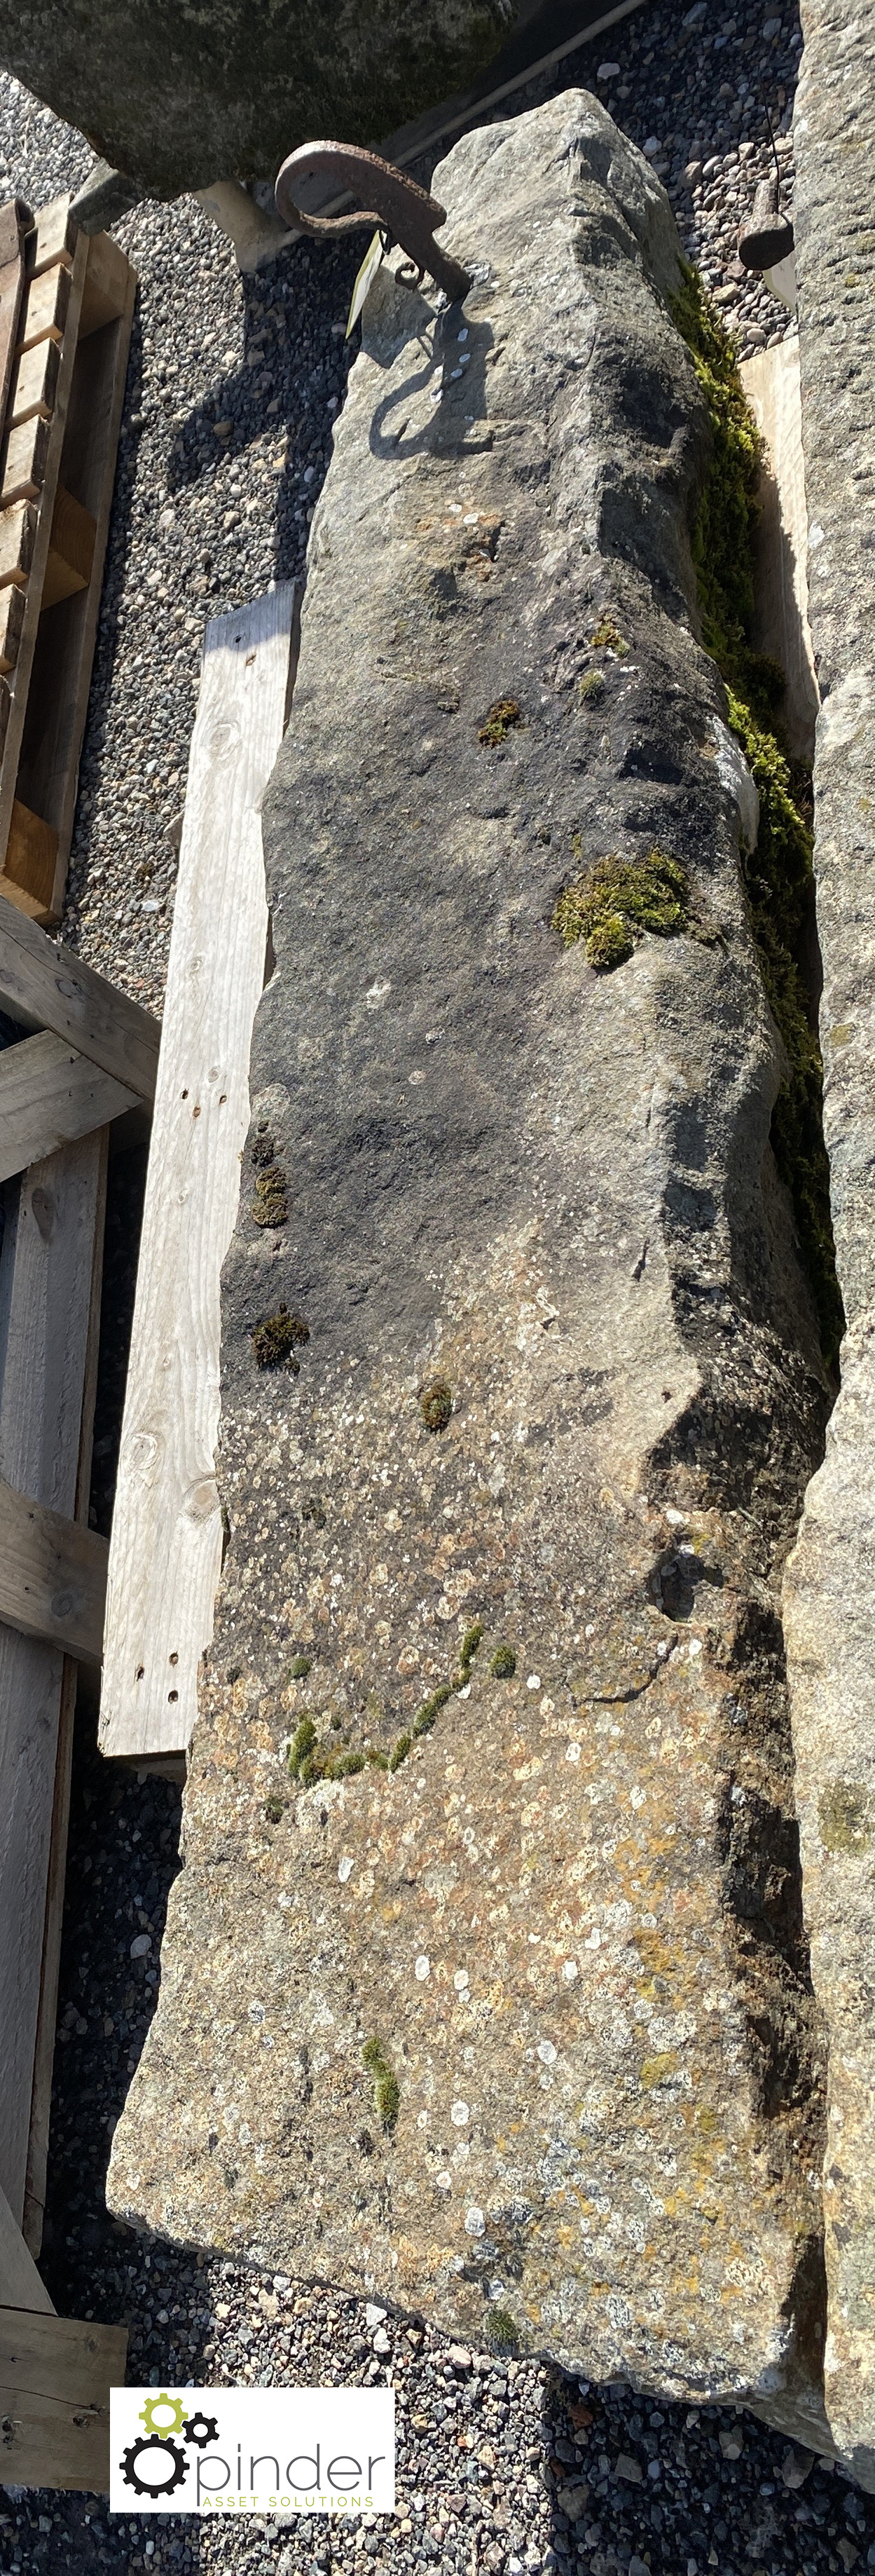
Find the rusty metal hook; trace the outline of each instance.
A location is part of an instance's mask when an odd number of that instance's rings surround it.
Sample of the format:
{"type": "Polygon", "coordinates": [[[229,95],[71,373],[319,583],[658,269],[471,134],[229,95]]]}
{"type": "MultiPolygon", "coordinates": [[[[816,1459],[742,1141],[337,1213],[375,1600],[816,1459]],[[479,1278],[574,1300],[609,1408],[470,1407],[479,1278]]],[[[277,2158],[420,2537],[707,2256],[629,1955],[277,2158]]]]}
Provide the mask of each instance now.
{"type": "Polygon", "coordinates": [[[275,192],[278,211],[283,221],[317,237],[338,235],[364,224],[389,232],[421,275],[427,272],[452,303],[462,299],[471,287],[471,276],[434,242],[434,233],[446,220],[446,210],[405,174],[368,150],[329,141],[300,147],[286,158],[277,176],[275,192]],[[302,183],[318,175],[333,179],[338,192],[366,200],[369,210],[330,217],[308,216],[299,206],[295,194],[302,183]]]}

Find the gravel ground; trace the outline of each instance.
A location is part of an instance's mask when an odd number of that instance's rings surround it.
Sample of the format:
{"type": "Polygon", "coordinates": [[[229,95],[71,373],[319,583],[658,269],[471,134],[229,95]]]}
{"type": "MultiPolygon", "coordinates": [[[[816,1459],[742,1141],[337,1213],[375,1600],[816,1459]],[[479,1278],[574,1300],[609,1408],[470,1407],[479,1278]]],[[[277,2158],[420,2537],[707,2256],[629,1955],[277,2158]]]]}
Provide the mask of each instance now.
{"type": "MultiPolygon", "coordinates": [[[[526,2363],[457,2351],[409,2320],[383,2319],[352,2301],[137,2240],[107,2219],[103,2189],[109,2141],[154,2005],[166,1895],[178,1863],[179,1795],[168,1783],[107,1770],[95,1752],[95,1710],[85,1700],[78,1719],[43,2272],[59,2310],[130,2323],[129,2379],[155,2385],[393,2380],[399,2397],[399,2520],[198,2526],[188,2517],[111,2516],[95,2499],[0,2490],[0,2570],[14,2571],[226,2570],[320,2576],[369,2560],[397,2575],[428,2566],[468,2576],[571,2576],[705,2576],[832,2576],[875,2567],[875,2500],[738,2411],[650,2404],[622,2386],[591,2388],[526,2363]]],[[[350,361],[342,337],[358,247],[295,246],[258,280],[241,281],[224,240],[186,202],[138,208],[117,230],[141,278],[71,872],[65,934],[120,985],[160,1009],[171,923],[177,842],[204,620],[303,570],[307,531],[350,361]]],[[[795,12],[760,9],[726,17],[700,0],[683,23],[669,8],[645,8],[517,95],[523,108],[577,81],[596,88],[669,186],[684,238],[746,354],[792,327],[765,289],[737,273],[735,231],[769,159],[764,108],[769,105],[791,191],[789,128],[800,39],[795,12]]],[[[92,1519],[105,1530],[111,1506],[143,1173],[143,1155],[121,1153],[112,1166],[92,1519]]],[[[90,151],[7,77],[0,76],[0,179],[37,204],[86,175],[90,151]]]]}

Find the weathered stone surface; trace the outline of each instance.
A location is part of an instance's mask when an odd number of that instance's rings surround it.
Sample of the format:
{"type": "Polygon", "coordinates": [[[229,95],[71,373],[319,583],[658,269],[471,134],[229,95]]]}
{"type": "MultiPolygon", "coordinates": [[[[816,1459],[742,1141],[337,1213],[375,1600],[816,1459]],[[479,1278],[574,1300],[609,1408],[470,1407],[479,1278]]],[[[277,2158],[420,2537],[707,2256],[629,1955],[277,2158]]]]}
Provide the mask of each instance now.
{"type": "Polygon", "coordinates": [[[255,1026],[252,1145],[224,1287],[222,1481],[231,1534],[187,1792],[186,1860],[170,1904],[158,2012],[113,2146],[110,2203],[136,2223],[239,2248],[409,2304],[482,2344],[490,2322],[597,2374],[620,2370],[686,2396],[744,2391],[819,2444],[820,2062],[804,1943],[776,1582],[821,1435],[825,1398],[811,1315],[767,1138],[779,1066],[738,880],[738,831],[755,826],[751,782],[724,726],[722,688],[693,631],[688,526],[708,439],[694,375],[667,312],[678,254],[665,195],[597,103],[576,92],[513,124],[467,136],[438,173],[457,255],[480,266],[466,309],[443,320],[385,275],[375,291],[313,534],[296,702],[264,822],[277,965],[255,1026]],[[638,862],[656,845],[688,869],[691,925],[673,940],[644,935],[616,973],[601,975],[550,926],[558,894],[581,867],[613,851],[638,862]],[[398,1768],[294,1786],[283,1750],[308,1709],[326,1746],[394,1745],[441,1684],[452,1691],[398,1768]],[[256,1368],[251,1335],[284,1306],[308,1326],[296,1375],[256,1368]],[[439,1378],[452,1393],[450,1419],[429,1430],[421,1400],[439,1378]],[[259,1222],[261,1169],[289,1211],[272,1232],[259,1222]]]}
{"type": "Polygon", "coordinates": [[[809,607],[823,706],[819,721],[815,772],[817,906],[824,975],[821,1027],[825,1074],[825,1135],[830,1156],[838,1264],[848,1319],[875,1302],[875,792],[875,488],[875,239],[871,204],[875,162],[875,0],[850,11],[841,0],[809,0],[804,10],[805,44],[795,126],[798,177],[796,214],[803,428],[809,520],[809,607]]]}
{"type": "Polygon", "coordinates": [[[824,2179],[829,2317],[825,2375],[827,2412],[833,2436],[866,2484],[875,2485],[875,1942],[872,1899],[875,1838],[875,1571],[872,1530],[875,1423],[875,566],[873,403],[875,392],[875,235],[870,217],[875,148],[875,5],[847,10],[841,0],[805,0],[803,76],[797,98],[797,254],[804,437],[809,517],[809,593],[812,630],[824,703],[818,720],[815,765],[815,867],[823,978],[821,1031],[838,1273],[849,1326],[825,1463],[811,1486],[784,1594],[803,1863],[804,1907],[815,1987],[829,2040],[828,2141],[824,2179]]]}
{"type": "Polygon", "coordinates": [[[849,1333],[844,1344],[842,1393],[828,1430],[826,1460],[808,1491],[800,1537],[787,1572],[785,1604],[807,1923],[810,1929],[812,1976],[829,2034],[828,2122],[824,2193],[829,2301],[825,2377],[826,2406],[833,2435],[867,2485],[875,2485],[875,2176],[875,1948],[872,1929],[875,1852],[875,1731],[871,1725],[875,1582],[875,1323],[869,1313],[849,1333]]]}
{"type": "Polygon", "coordinates": [[[149,194],[166,197],[207,186],[218,178],[273,176],[290,149],[317,136],[373,143],[468,81],[497,53],[517,14],[510,0],[383,0],[372,8],[353,0],[208,0],[62,0],[0,0],[0,61],[60,115],[83,130],[100,156],[149,194]]]}

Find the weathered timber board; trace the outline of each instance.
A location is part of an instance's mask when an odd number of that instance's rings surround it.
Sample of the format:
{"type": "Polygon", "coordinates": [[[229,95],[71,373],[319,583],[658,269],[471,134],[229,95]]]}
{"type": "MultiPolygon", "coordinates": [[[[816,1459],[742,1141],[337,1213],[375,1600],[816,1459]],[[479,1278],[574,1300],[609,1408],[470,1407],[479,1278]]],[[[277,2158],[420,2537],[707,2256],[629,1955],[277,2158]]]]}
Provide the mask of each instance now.
{"type": "Polygon", "coordinates": [[[109,2486],[109,2400],[111,2388],[124,2383],[128,2330],[9,2308],[0,2310],[0,2411],[11,2428],[4,2436],[4,2473],[15,2483],[106,2493],[109,2486]]]}
{"type": "MultiPolygon", "coordinates": [[[[59,604],[40,620],[21,747],[18,790],[58,831],[53,893],[46,918],[58,920],[62,909],[77,795],[79,758],[86,719],[137,279],[115,244],[109,244],[115,258],[111,268],[101,259],[98,266],[99,312],[103,315],[109,291],[123,294],[122,309],[80,337],[64,444],[64,479],[94,523],[91,569],[87,587],[59,604]]],[[[96,254],[102,254],[102,237],[93,238],[86,287],[96,254]]]]}
{"type": "Polygon", "coordinates": [[[108,1543],[94,1532],[30,1499],[0,1478],[0,1618],[25,1634],[59,1644],[66,1653],[93,1661],[99,1660],[102,1640],[108,1543]]]}
{"type": "Polygon", "coordinates": [[[161,1026],[150,1013],[104,979],[70,949],[50,939],[42,928],[12,908],[0,913],[0,1008],[29,1028],[51,1030],[145,1102],[154,1099],[161,1026]]]}
{"type": "MultiPolygon", "coordinates": [[[[0,1266],[0,1475],[16,1488],[64,1515],[76,1510],[83,1395],[91,1325],[94,1249],[103,1171],[102,1139],[96,1134],[32,1167],[20,1183],[6,1185],[6,1222],[0,1266]]],[[[18,2220],[23,2215],[63,1667],[62,1650],[0,1623],[0,2180],[18,2220]]]]}
{"type": "Polygon", "coordinates": [[[136,1096],[51,1032],[46,1030],[0,1052],[0,1180],[4,1180],[43,1160],[58,1148],[93,1132],[136,1104],[136,1096]]]}
{"type": "Polygon", "coordinates": [[[210,1637],[223,1538],[213,1464],[219,1413],[219,1296],[221,1268],[235,1219],[249,1109],[248,1075],[252,1022],[264,979],[267,921],[259,804],[281,741],[286,712],[294,586],[285,584],[247,610],[209,624],[191,756],[168,975],[110,1560],[100,1741],[104,1753],[131,1757],[184,1750],[195,1718],[198,1664],[210,1637]]]}
{"type": "Polygon", "coordinates": [[[0,2186],[0,2308],[20,2308],[54,2314],[53,2305],[4,2192],[0,2186]]]}

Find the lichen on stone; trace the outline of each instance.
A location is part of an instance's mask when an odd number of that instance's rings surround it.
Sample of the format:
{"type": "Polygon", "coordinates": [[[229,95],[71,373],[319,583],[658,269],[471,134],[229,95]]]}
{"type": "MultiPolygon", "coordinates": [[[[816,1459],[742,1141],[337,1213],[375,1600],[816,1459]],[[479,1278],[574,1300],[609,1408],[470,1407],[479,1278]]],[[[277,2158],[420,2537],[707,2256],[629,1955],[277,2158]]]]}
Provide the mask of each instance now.
{"type": "Polygon", "coordinates": [[[829,1851],[863,1855],[875,1839],[875,1813],[865,1783],[838,1779],[821,1794],[818,1809],[818,1820],[822,1840],[829,1851]]]}
{"type": "Polygon", "coordinates": [[[687,927],[689,916],[689,885],[683,865],[654,846],[642,860],[625,861],[615,854],[604,858],[562,890],[551,921],[567,947],[583,938],[589,963],[598,971],[608,971],[624,962],[633,952],[637,933],[644,931],[665,937],[677,935],[687,927]]]}
{"type": "Polygon", "coordinates": [[[304,1346],[310,1339],[309,1327],[300,1315],[289,1310],[282,1302],[275,1313],[259,1322],[250,1335],[257,1365],[262,1368],[286,1365],[294,1375],[299,1373],[300,1364],[295,1356],[296,1346],[304,1346]]]}

